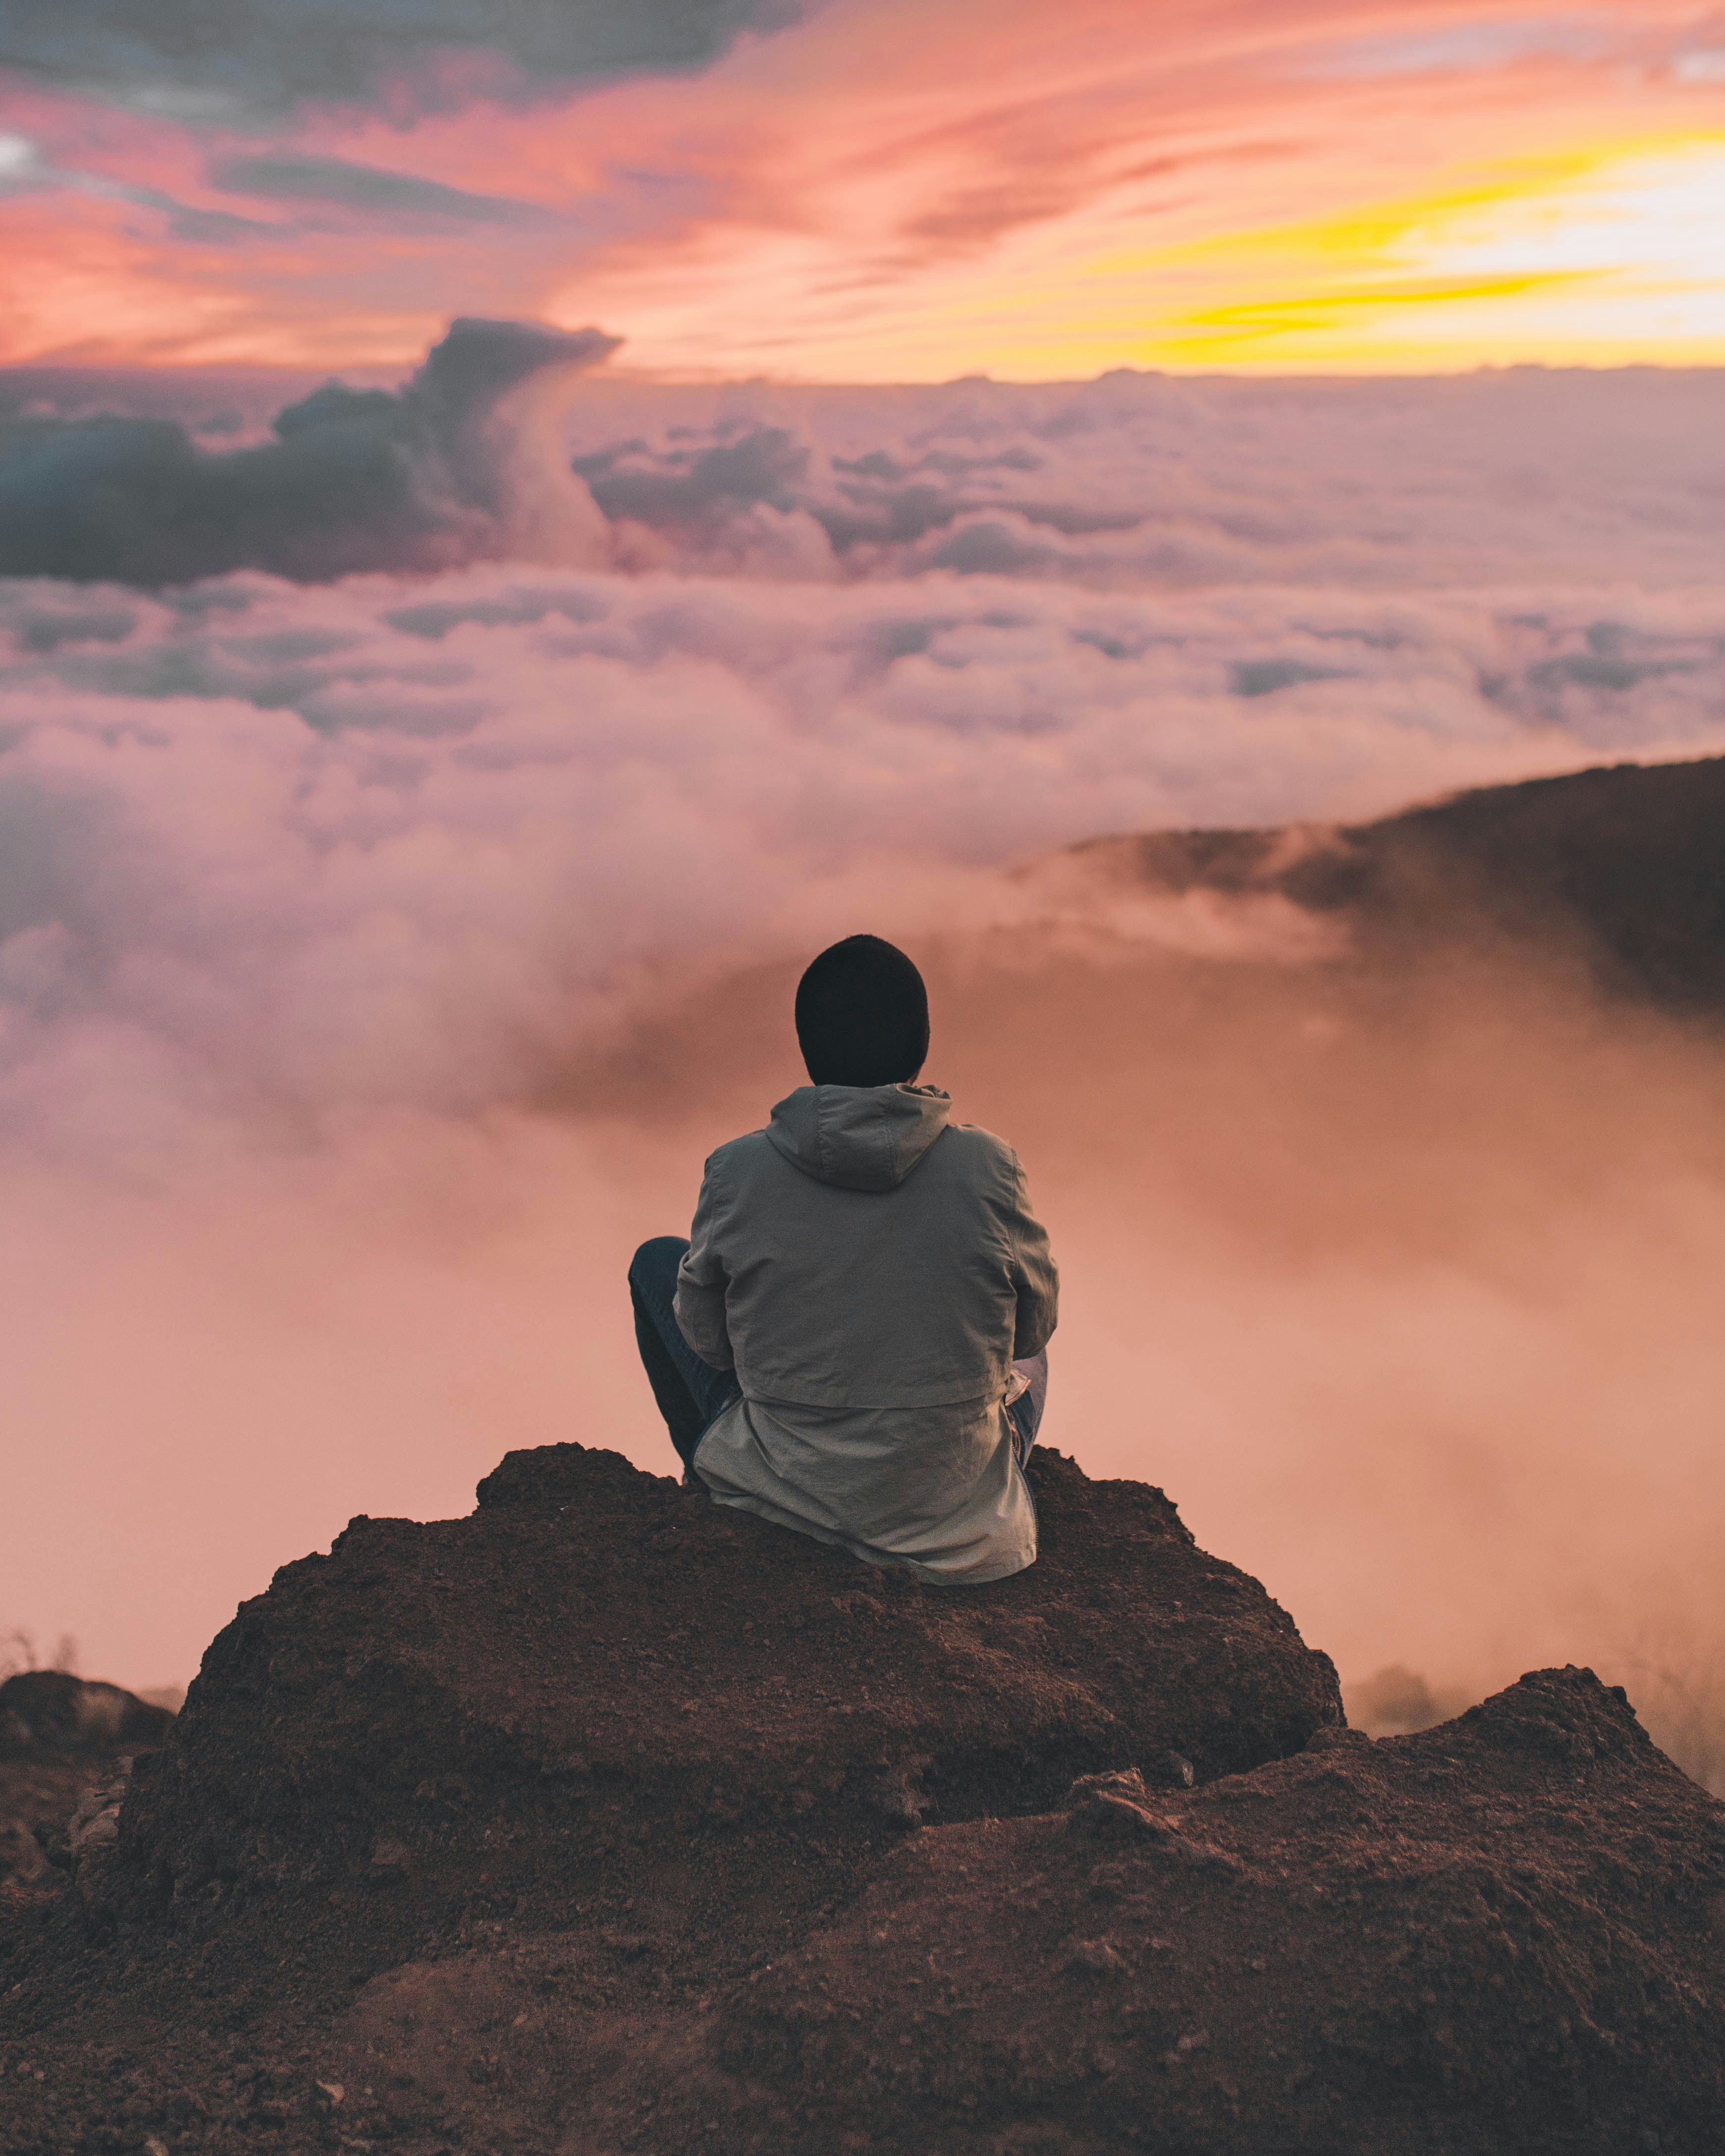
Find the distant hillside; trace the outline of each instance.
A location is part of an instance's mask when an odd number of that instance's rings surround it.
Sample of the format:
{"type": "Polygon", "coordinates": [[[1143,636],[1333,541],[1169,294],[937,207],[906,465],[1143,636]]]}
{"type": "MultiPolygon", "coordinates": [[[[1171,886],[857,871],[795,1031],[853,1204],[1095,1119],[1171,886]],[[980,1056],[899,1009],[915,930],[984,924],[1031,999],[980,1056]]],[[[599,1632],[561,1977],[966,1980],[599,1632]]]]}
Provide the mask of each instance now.
{"type": "Polygon", "coordinates": [[[1115,860],[1145,879],[1173,890],[1278,891],[1312,911],[1347,911],[1366,943],[1486,932],[1578,945],[1604,985],[1681,1010],[1725,1011],[1725,757],[1648,767],[1625,764],[1470,793],[1364,825],[1167,833],[1096,840],[1073,850],[1081,857],[1115,860]]]}

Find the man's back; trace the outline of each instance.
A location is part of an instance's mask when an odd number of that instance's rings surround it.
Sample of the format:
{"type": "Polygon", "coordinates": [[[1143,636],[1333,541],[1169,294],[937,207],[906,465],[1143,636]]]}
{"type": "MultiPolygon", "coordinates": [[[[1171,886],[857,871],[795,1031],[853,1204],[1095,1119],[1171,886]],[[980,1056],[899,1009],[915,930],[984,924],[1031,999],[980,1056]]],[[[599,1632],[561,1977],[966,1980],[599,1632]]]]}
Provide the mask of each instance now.
{"type": "Polygon", "coordinates": [[[685,1340],[709,1365],[734,1368],[743,1395],[706,1430],[694,1469],[716,1497],[943,1581],[1001,1578],[1034,1559],[1034,1516],[1004,1410],[1014,1360],[1040,1354],[1054,1327],[1057,1283],[1045,1234],[1029,1213],[1017,1156],[986,1131],[952,1124],[944,1093],[905,1086],[801,1087],[775,1108],[770,1127],[721,1147],[708,1161],[689,1250],[679,1270],[675,1314],[685,1340]]]}
{"type": "Polygon", "coordinates": [[[692,1248],[680,1273],[677,1311],[686,1337],[707,1360],[731,1363],[747,1398],[812,1406],[932,1406],[1001,1396],[1014,1354],[1034,1354],[1046,1341],[1019,1335],[1019,1298],[1053,1308],[1045,1240],[1026,1232],[1027,1211],[1017,1156],[986,1131],[949,1123],[949,1098],[931,1088],[801,1087],[774,1110],[772,1127],[722,1146],[708,1161],[692,1248]]]}

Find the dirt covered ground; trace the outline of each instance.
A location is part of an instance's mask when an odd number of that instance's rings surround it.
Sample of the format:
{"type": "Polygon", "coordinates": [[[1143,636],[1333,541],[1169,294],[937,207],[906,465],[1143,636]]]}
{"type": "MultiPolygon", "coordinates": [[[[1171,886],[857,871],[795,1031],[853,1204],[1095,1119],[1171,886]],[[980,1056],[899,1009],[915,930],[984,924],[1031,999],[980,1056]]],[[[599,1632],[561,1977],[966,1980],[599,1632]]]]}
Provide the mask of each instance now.
{"type": "Polygon", "coordinates": [[[1540,1672],[1439,1730],[1377,1743],[1344,1729],[1333,1671],[1252,1579],[1198,1549],[1162,1493],[1035,1456],[1044,1555],[1030,1573],[980,1590],[927,1592],[576,1445],[509,1456],[465,1521],[356,1521],[330,1554],[287,1567],[218,1640],[166,1744],[139,1757],[116,1814],[105,1785],[85,1803],[58,1865],[0,1891],[0,2149],[395,2149],[914,2155],[1107,2151],[1717,2151],[1725,2105],[1725,1811],[1654,1751],[1624,1699],[1579,1670],[1540,1672]]]}

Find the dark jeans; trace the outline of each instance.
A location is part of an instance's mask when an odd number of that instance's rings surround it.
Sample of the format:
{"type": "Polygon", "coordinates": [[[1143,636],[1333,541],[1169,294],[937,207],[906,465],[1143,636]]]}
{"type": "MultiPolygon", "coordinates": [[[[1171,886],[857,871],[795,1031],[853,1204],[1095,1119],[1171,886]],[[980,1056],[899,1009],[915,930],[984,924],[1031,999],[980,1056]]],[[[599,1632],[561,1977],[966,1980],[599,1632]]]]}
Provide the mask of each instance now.
{"type": "MultiPolygon", "coordinates": [[[[657,1404],[685,1471],[691,1472],[695,1451],[710,1424],[742,1394],[734,1372],[718,1370],[703,1362],[686,1343],[675,1320],[673,1301],[679,1264],[689,1245],[686,1239],[666,1236],[649,1240],[639,1248],[628,1273],[638,1345],[657,1404]]],[[[1048,1368],[1046,1351],[1014,1367],[1029,1380],[1029,1388],[1007,1408],[1020,1466],[1026,1461],[1035,1442],[1046,1399],[1048,1368]]]]}
{"type": "Polygon", "coordinates": [[[734,1371],[716,1369],[702,1361],[687,1344],[676,1323],[672,1307],[679,1263],[689,1246],[687,1239],[667,1236],[651,1239],[639,1248],[629,1268],[629,1278],[639,1349],[658,1405],[685,1470],[691,1471],[694,1452],[709,1424],[742,1394],[734,1371]]]}

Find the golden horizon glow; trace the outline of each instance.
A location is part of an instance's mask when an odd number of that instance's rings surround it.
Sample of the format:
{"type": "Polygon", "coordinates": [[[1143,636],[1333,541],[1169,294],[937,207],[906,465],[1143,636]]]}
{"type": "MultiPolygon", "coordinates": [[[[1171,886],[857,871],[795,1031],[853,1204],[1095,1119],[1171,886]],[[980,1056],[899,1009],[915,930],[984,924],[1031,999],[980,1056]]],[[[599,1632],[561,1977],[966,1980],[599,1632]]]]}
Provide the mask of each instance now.
{"type": "Polygon", "coordinates": [[[1171,364],[1358,366],[1414,357],[1466,367],[1525,362],[1534,346],[1547,360],[1611,353],[1612,363],[1720,364],[1725,354],[1725,133],[1547,157],[1467,187],[1362,208],[1312,223],[1229,236],[1179,251],[1185,263],[1248,277],[1260,288],[1250,297],[1220,298],[1171,325],[1166,344],[1171,364]],[[1420,312],[1417,341],[1399,333],[1410,311],[1420,312]]]}
{"type": "MultiPolygon", "coordinates": [[[[1086,261],[1054,266],[1040,295],[1038,261],[1027,261],[1021,283],[995,267],[991,290],[973,300],[963,285],[929,305],[917,341],[941,352],[880,367],[860,347],[848,373],[754,369],[788,380],[934,381],[974,372],[1017,381],[1084,377],[1121,365],[1174,372],[1450,372],[1509,365],[1697,367],[1725,362],[1725,132],[1594,146],[1519,161],[1428,192],[1362,203],[1329,216],[1250,228],[1162,248],[1109,250],[1086,261]]],[[[803,275],[802,249],[785,249],[781,264],[757,251],[749,271],[763,290],[803,275]]],[[[642,367],[625,346],[617,372],[687,380],[711,377],[711,365],[642,367]]],[[[575,327],[577,308],[558,315],[575,327]]]]}

